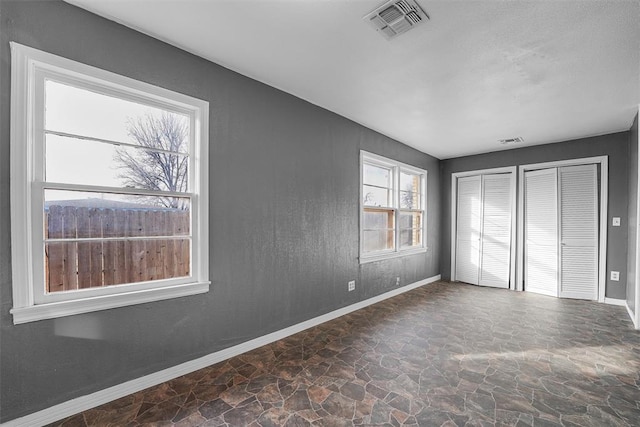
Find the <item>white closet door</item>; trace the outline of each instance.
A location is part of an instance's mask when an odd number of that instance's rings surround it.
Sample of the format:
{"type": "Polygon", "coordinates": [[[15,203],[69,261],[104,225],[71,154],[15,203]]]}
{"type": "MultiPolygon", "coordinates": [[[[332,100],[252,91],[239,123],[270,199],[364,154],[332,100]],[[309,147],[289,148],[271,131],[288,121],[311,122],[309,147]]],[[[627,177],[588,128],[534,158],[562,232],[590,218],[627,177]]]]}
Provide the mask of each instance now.
{"type": "Polygon", "coordinates": [[[525,229],[524,244],[525,257],[524,268],[525,290],[558,297],[558,217],[557,168],[525,172],[525,229]]]}
{"type": "Polygon", "coordinates": [[[560,297],[597,300],[598,270],[598,212],[597,169],[595,164],[559,168],[560,214],[560,297]]]}
{"type": "Polygon", "coordinates": [[[481,223],[481,176],[458,178],[457,197],[458,195],[457,206],[456,245],[456,270],[455,274],[456,280],[472,284],[478,284],[479,276],[479,251],[481,223]]]}
{"type": "Polygon", "coordinates": [[[479,285],[505,288],[509,287],[510,272],[511,236],[511,196],[510,192],[511,178],[510,174],[483,175],[482,196],[482,226],[480,252],[480,272],[479,285]]]}

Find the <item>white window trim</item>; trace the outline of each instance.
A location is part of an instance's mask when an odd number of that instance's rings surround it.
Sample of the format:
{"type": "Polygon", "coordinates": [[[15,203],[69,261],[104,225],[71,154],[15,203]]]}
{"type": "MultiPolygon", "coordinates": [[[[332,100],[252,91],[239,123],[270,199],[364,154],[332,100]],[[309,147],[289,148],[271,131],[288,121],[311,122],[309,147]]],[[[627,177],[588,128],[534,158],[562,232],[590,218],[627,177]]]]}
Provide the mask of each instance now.
{"type": "Polygon", "coordinates": [[[89,312],[203,293],[209,291],[208,251],[208,102],[142,82],[15,43],[11,41],[12,62],[11,79],[11,147],[10,162],[12,273],[13,307],[10,311],[16,324],[89,312]],[[43,129],[36,129],[34,115],[44,99],[35,99],[44,92],[35,88],[40,73],[60,76],[64,79],[78,81],[80,85],[98,85],[126,100],[144,100],[144,103],[187,113],[191,117],[193,160],[190,170],[191,214],[192,264],[191,277],[101,288],[97,294],[90,289],[85,293],[79,292],[84,298],[36,304],[34,288],[38,275],[35,269],[42,265],[43,260],[36,259],[43,255],[37,247],[42,244],[42,237],[37,234],[42,228],[41,206],[35,203],[34,196],[42,183],[34,182],[37,170],[42,170],[42,164],[34,164],[40,156],[35,156],[36,135],[43,129]],[[35,221],[41,221],[35,228],[35,221]]]}
{"type": "Polygon", "coordinates": [[[428,248],[426,240],[427,220],[427,204],[426,200],[427,178],[427,171],[407,164],[384,157],[376,154],[361,150],[360,153],[359,212],[359,237],[359,262],[361,264],[384,260],[427,252],[428,248]],[[363,170],[365,162],[391,168],[393,172],[392,182],[394,205],[391,209],[394,211],[395,218],[394,222],[395,230],[395,247],[393,249],[366,254],[364,252],[364,240],[363,219],[364,215],[363,190],[363,170]],[[405,171],[421,175],[421,194],[420,192],[421,205],[420,209],[423,213],[422,226],[422,246],[417,248],[401,249],[399,243],[399,212],[403,210],[399,206],[399,177],[401,171],[405,171]]]}

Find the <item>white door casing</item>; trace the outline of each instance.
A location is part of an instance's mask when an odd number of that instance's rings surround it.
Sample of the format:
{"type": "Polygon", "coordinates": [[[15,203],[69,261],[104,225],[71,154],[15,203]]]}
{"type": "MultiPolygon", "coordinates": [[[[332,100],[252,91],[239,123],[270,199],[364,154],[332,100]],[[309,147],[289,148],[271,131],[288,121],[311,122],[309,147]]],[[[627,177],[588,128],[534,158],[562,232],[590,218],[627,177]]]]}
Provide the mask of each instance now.
{"type": "Polygon", "coordinates": [[[452,198],[451,279],[477,285],[508,288],[515,283],[515,257],[516,253],[515,236],[515,178],[516,166],[483,170],[452,173],[452,198]]]}
{"type": "Polygon", "coordinates": [[[606,272],[608,221],[608,156],[598,156],[596,157],[582,158],[523,165],[518,167],[518,205],[517,236],[516,289],[520,291],[524,290],[524,284],[525,274],[524,270],[525,222],[525,193],[524,188],[525,184],[525,174],[530,171],[570,166],[594,164],[599,168],[599,186],[598,245],[598,271],[597,300],[605,303],[606,272]]]}
{"type": "MultiPolygon", "coordinates": [[[[559,297],[597,300],[599,296],[599,281],[602,276],[599,271],[602,259],[599,255],[597,165],[592,163],[570,165],[520,171],[523,178],[523,228],[524,242],[522,266],[525,290],[559,297]]],[[[601,167],[606,169],[606,163],[601,163],[601,167]]]]}

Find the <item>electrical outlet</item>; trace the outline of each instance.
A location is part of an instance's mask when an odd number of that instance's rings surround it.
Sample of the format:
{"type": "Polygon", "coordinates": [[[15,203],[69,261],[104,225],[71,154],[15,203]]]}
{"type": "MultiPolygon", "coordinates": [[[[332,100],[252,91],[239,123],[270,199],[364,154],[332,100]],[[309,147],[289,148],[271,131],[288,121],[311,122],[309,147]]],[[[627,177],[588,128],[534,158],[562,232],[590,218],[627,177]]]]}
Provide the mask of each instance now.
{"type": "Polygon", "coordinates": [[[399,286],[400,284],[400,277],[398,277],[400,276],[396,277],[396,286],[399,286]]]}
{"type": "Polygon", "coordinates": [[[348,282],[348,291],[350,292],[355,290],[355,280],[352,280],[348,282]]]}
{"type": "Polygon", "coordinates": [[[614,281],[619,281],[619,274],[621,274],[617,271],[611,271],[611,280],[614,281]]]}
{"type": "Polygon", "coordinates": [[[621,221],[620,217],[613,217],[612,220],[612,226],[616,226],[619,227],[621,225],[621,221]]]}

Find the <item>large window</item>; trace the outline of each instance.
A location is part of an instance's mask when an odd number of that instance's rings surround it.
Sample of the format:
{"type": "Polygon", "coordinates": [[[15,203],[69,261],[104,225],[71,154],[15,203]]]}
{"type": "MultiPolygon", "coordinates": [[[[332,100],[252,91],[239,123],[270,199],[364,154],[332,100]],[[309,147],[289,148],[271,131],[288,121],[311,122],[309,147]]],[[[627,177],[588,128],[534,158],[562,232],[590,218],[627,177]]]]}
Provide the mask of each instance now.
{"type": "Polygon", "coordinates": [[[361,152],[361,216],[360,261],[364,262],[425,251],[425,203],[426,171],[366,152],[361,152]]]}
{"type": "Polygon", "coordinates": [[[203,101],[20,45],[12,42],[12,76],[11,197],[14,306],[12,312],[17,323],[206,292],[209,288],[207,249],[207,134],[208,104],[203,101]]]}

